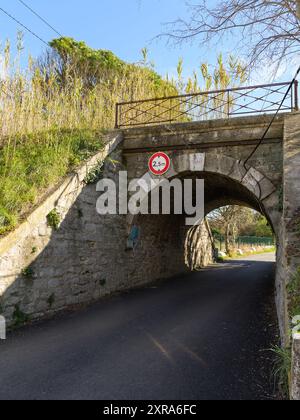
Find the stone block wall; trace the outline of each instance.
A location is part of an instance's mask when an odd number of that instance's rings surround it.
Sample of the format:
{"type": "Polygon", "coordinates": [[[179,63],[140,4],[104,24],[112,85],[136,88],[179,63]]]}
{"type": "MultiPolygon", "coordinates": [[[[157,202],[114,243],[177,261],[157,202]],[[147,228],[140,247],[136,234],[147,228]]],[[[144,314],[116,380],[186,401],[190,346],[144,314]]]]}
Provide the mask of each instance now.
{"type": "MultiPolygon", "coordinates": [[[[28,217],[15,231],[0,239],[0,311],[6,318],[8,325],[17,324],[24,320],[38,318],[47,314],[51,314],[66,307],[94,299],[103,294],[103,286],[109,262],[103,252],[103,241],[107,239],[103,234],[100,223],[97,227],[97,217],[95,209],[95,185],[86,185],[85,179],[89,172],[118,147],[122,140],[122,136],[117,136],[108,142],[107,146],[75,173],[62,182],[28,217]],[[59,216],[61,224],[57,231],[48,226],[47,215],[55,209],[59,216]],[[101,270],[97,271],[95,264],[101,258],[101,270]]],[[[115,229],[122,224],[119,220],[114,220],[115,229]]],[[[109,220],[102,221],[102,226],[109,225],[109,220]]],[[[110,232],[105,228],[107,237],[110,232]]]]}
{"type": "MultiPolygon", "coordinates": [[[[286,297],[285,301],[286,325],[286,331],[290,331],[290,322],[293,317],[300,314],[300,112],[285,116],[283,151],[283,218],[281,240],[281,256],[280,261],[282,281],[282,287],[286,297]],[[293,283],[293,287],[288,287],[293,283]]],[[[289,345],[290,336],[286,337],[289,345]]]]}
{"type": "Polygon", "coordinates": [[[300,401],[300,334],[295,334],[293,338],[292,351],[292,367],[291,388],[291,399],[296,401],[300,401]]]}
{"type": "MultiPolygon", "coordinates": [[[[28,218],[18,229],[0,240],[0,314],[4,315],[9,325],[17,325],[27,321],[49,316],[65,309],[92,302],[112,293],[148,284],[159,279],[175,276],[188,270],[185,259],[185,244],[186,230],[182,216],[139,216],[135,221],[139,231],[139,238],[134,249],[128,248],[128,220],[126,216],[118,215],[100,216],[96,210],[96,204],[99,194],[96,190],[96,184],[87,185],[84,181],[87,174],[110,154],[113,162],[118,161],[117,168],[111,160],[107,160],[104,167],[104,176],[118,181],[118,171],[127,168],[123,165],[122,148],[122,137],[118,136],[110,142],[105,150],[96,156],[75,174],[66,179],[28,218]],[[47,216],[54,208],[60,216],[60,224],[58,231],[48,225],[47,216]]],[[[201,235],[194,238],[193,251],[198,256],[197,265],[210,261],[201,255],[201,250],[208,236],[202,226],[201,235]],[[197,238],[201,239],[197,248],[197,238]]]]}
{"type": "MultiPolygon", "coordinates": [[[[227,120],[211,121],[195,123],[176,124],[172,128],[163,125],[155,127],[137,128],[124,131],[124,153],[129,166],[129,178],[142,177],[145,173],[145,168],[150,157],[153,152],[163,150],[169,154],[173,165],[170,176],[183,178],[192,175],[205,179],[205,214],[219,207],[232,204],[250,207],[261,212],[267,217],[273,228],[277,238],[277,271],[275,283],[276,302],[281,335],[283,343],[289,339],[288,335],[289,329],[287,313],[287,296],[286,292],[287,278],[287,268],[285,230],[285,221],[282,216],[283,206],[283,167],[287,164],[283,157],[283,133],[287,131],[287,126],[291,117],[297,119],[297,124],[292,123],[291,128],[298,124],[300,120],[299,113],[289,115],[281,115],[276,118],[263,143],[248,162],[244,164],[261,138],[272,116],[234,118],[227,120]]],[[[297,190],[297,180],[286,178],[286,185],[292,183],[297,190]]],[[[293,201],[293,193],[288,200],[293,201]]]]}
{"type": "MultiPolygon", "coordinates": [[[[300,181],[300,112],[285,116],[283,150],[283,214],[280,229],[277,262],[277,283],[280,290],[277,301],[282,336],[284,345],[290,348],[291,340],[290,332],[291,330],[291,319],[300,314],[300,181]]],[[[296,334],[292,340],[292,364],[291,397],[292,400],[300,400],[300,336],[296,334]]]]}

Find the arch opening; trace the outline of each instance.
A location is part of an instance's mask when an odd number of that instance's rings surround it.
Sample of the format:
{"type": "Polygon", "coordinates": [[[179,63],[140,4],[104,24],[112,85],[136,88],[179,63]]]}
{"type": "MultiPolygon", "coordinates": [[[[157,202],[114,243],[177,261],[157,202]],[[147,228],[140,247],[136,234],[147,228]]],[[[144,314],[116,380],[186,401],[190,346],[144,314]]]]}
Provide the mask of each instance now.
{"type": "MultiPolygon", "coordinates": [[[[171,215],[139,215],[132,218],[131,226],[137,226],[141,236],[140,246],[134,252],[144,252],[142,259],[147,257],[146,247],[156,256],[157,266],[162,269],[158,274],[158,278],[164,277],[163,273],[168,273],[167,265],[169,261],[176,273],[183,266],[189,270],[194,270],[208,265],[216,260],[216,247],[212,231],[206,217],[217,209],[226,206],[236,206],[249,209],[249,211],[259,213],[266,219],[271,228],[275,233],[273,221],[263,202],[258,200],[257,196],[242,183],[223,174],[211,172],[188,170],[172,176],[168,180],[178,179],[182,180],[189,179],[195,180],[199,179],[204,180],[204,218],[199,225],[192,227],[185,224],[187,214],[177,215],[174,210],[174,195],[171,194],[171,215]]],[[[170,275],[174,274],[172,269],[170,275]]]]}

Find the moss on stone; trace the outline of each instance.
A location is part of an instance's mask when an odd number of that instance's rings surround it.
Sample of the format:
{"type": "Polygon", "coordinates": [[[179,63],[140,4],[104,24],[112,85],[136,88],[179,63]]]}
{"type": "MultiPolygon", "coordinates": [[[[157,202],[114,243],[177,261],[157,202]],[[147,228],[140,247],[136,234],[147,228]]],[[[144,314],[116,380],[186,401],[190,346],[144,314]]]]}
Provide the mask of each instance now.
{"type": "Polygon", "coordinates": [[[300,268],[299,266],[291,281],[288,285],[287,288],[289,304],[289,313],[291,318],[296,317],[294,316],[300,315],[300,268]]]}
{"type": "Polygon", "coordinates": [[[19,304],[18,303],[15,307],[15,309],[13,315],[13,327],[16,328],[20,327],[27,323],[29,320],[29,316],[22,311],[19,304]]]}

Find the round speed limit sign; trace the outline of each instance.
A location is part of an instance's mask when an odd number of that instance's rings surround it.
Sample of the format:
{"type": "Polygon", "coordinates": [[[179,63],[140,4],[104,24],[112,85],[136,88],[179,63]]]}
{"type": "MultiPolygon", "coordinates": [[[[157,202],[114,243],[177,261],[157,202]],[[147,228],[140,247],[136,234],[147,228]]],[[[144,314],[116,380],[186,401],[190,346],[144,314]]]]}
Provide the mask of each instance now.
{"type": "Polygon", "coordinates": [[[171,161],[169,157],[166,153],[161,152],[157,152],[159,153],[156,153],[150,158],[149,163],[149,168],[152,173],[157,176],[165,174],[170,169],[171,161]]]}

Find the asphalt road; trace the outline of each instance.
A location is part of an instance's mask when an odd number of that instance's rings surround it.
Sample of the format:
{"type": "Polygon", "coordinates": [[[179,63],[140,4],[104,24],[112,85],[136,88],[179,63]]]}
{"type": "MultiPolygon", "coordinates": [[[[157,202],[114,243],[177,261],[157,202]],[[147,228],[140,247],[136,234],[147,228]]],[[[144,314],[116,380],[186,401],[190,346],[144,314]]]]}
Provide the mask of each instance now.
{"type": "Polygon", "coordinates": [[[166,399],[193,400],[241,400],[274,399],[274,388],[271,378],[272,355],[268,350],[272,343],[277,343],[274,307],[274,255],[269,255],[231,262],[182,277],[168,280],[147,288],[136,290],[106,299],[90,307],[75,313],[67,313],[52,320],[33,325],[10,334],[5,342],[0,342],[0,399],[41,399],[160,400],[166,399]]]}

